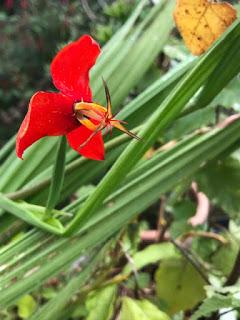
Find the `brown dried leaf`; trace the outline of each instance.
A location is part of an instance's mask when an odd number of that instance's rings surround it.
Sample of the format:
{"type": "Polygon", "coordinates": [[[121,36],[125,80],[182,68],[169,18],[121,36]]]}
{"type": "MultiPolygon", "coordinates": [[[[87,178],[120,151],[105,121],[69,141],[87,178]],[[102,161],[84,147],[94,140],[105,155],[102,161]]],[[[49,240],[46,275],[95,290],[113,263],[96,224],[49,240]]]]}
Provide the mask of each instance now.
{"type": "Polygon", "coordinates": [[[225,2],[221,3],[215,3],[209,0],[177,0],[177,4],[174,13],[174,18],[177,26],[187,46],[193,55],[199,55],[205,52],[221,35],[233,22],[237,17],[237,13],[233,6],[225,2]]]}

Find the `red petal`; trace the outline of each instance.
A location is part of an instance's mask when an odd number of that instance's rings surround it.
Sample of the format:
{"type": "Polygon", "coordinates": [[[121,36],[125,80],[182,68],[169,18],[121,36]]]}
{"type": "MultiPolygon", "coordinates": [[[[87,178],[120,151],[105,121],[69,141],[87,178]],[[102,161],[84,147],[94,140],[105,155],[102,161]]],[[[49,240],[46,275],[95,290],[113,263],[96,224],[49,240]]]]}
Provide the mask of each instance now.
{"type": "Polygon", "coordinates": [[[83,156],[94,160],[104,160],[104,144],[101,131],[99,132],[94,136],[92,138],[86,145],[80,148],[78,147],[86,141],[93,132],[85,127],[86,126],[80,126],[80,127],[68,133],[67,137],[69,145],[76,151],[83,156]]]}
{"type": "Polygon", "coordinates": [[[23,121],[17,135],[16,146],[16,152],[18,157],[21,158],[26,148],[27,148],[36,141],[45,136],[53,136],[64,135],[78,127],[79,125],[75,118],[73,114],[73,100],[70,98],[60,93],[37,92],[31,99],[29,104],[29,108],[24,120],[23,121]]]}
{"type": "Polygon", "coordinates": [[[73,42],[66,46],[61,50],[58,53],[53,60],[51,64],[51,72],[53,80],[54,85],[63,93],[75,99],[75,101],[81,101],[82,99],[87,102],[92,102],[92,97],[91,90],[89,86],[89,71],[94,64],[97,58],[100,53],[100,48],[97,42],[95,42],[90,36],[86,35],[81,37],[78,41],[73,42]]]}

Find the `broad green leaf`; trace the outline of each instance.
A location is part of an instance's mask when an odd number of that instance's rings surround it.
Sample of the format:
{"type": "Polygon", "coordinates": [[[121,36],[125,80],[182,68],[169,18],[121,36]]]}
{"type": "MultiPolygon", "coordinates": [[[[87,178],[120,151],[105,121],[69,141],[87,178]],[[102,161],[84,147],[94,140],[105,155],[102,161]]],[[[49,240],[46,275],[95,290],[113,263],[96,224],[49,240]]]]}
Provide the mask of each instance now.
{"type": "Polygon", "coordinates": [[[148,246],[144,249],[138,252],[132,256],[132,263],[128,263],[128,264],[124,269],[124,273],[130,273],[133,267],[137,270],[139,270],[147,265],[155,263],[161,260],[172,258],[178,256],[178,254],[174,247],[172,243],[169,243],[165,242],[167,243],[153,244],[148,246]]]}
{"type": "Polygon", "coordinates": [[[178,258],[180,259],[174,259],[166,260],[162,261],[156,273],[155,278],[156,284],[157,296],[159,300],[166,309],[167,313],[174,314],[178,312],[191,309],[197,305],[205,296],[205,292],[204,288],[205,282],[200,275],[189,262],[184,259],[178,258]]]}
{"type": "Polygon", "coordinates": [[[145,320],[170,320],[170,319],[167,315],[167,314],[161,311],[155,306],[149,302],[150,301],[144,300],[140,301],[132,299],[128,297],[124,297],[122,300],[122,306],[120,314],[120,320],[140,320],[138,319],[145,320]]]}
{"type": "Polygon", "coordinates": [[[17,303],[18,312],[18,316],[22,319],[27,319],[32,315],[35,310],[37,306],[37,304],[34,298],[30,295],[26,295],[19,299],[17,303]]]}
{"type": "Polygon", "coordinates": [[[126,297],[125,296],[122,300],[122,305],[120,315],[120,320],[130,320],[128,319],[135,320],[140,320],[138,319],[145,320],[149,320],[147,316],[133,299],[126,297]]]}
{"type": "Polygon", "coordinates": [[[149,301],[145,299],[144,300],[136,301],[136,302],[148,317],[149,319],[150,320],[170,320],[169,316],[165,313],[161,311],[153,304],[149,301]]]}
{"type": "Polygon", "coordinates": [[[116,299],[117,287],[118,286],[112,285],[91,293],[87,299],[86,304],[89,313],[86,319],[87,320],[110,320],[112,317],[114,309],[114,304],[116,299]]]}

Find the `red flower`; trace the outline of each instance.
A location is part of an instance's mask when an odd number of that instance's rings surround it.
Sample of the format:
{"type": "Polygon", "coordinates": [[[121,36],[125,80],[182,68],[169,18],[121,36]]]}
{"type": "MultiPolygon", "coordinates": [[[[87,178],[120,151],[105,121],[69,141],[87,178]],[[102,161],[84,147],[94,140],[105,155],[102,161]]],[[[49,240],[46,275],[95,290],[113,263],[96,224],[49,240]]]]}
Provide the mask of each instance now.
{"type": "Polygon", "coordinates": [[[104,145],[102,137],[102,130],[105,128],[110,129],[114,126],[132,136],[137,137],[121,125],[121,121],[114,119],[111,113],[111,107],[110,96],[105,83],[105,87],[108,104],[107,109],[101,106],[92,102],[92,94],[89,85],[89,71],[94,64],[100,52],[100,47],[90,36],[86,35],[76,41],[71,43],[58,52],[51,64],[51,73],[54,85],[61,92],[53,93],[39,91],[33,95],[30,101],[28,111],[22,123],[17,135],[16,146],[17,157],[22,158],[24,151],[35,142],[45,136],[57,136],[66,135],[69,145],[80,154],[88,158],[96,160],[100,160],[104,159],[104,145]]]}

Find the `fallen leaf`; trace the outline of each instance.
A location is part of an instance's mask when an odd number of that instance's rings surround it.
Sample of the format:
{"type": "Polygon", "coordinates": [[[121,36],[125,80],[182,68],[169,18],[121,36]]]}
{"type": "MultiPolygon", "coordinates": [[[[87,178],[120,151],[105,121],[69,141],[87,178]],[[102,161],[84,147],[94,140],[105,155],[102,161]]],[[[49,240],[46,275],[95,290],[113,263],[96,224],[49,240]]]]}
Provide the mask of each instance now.
{"type": "Polygon", "coordinates": [[[233,6],[226,2],[220,3],[215,3],[209,0],[177,0],[176,7],[174,13],[174,18],[177,26],[187,46],[193,55],[200,55],[206,51],[210,47],[233,22],[237,17],[237,13],[233,6]]]}

